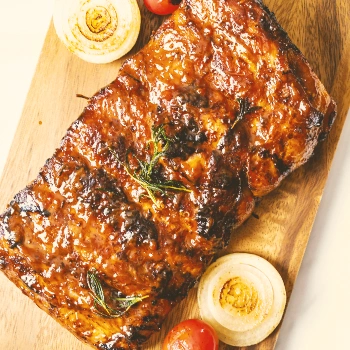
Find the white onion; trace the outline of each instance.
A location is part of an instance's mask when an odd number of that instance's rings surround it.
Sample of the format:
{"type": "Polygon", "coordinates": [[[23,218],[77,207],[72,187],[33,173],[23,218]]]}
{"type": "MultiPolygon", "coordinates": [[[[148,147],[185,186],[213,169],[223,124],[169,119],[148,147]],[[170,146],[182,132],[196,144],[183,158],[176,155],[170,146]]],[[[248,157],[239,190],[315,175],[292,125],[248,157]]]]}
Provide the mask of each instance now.
{"type": "Polygon", "coordinates": [[[256,255],[244,253],[233,253],[220,258],[207,269],[200,281],[198,291],[198,300],[201,317],[217,331],[219,339],[229,345],[241,347],[257,344],[268,336],[277,326],[282,318],[286,303],[286,293],[283,281],[276,269],[266,260],[256,255]]]}
{"type": "Polygon", "coordinates": [[[68,49],[84,60],[94,63],[106,63],[111,62],[121,57],[131,50],[135,43],[139,34],[141,19],[139,8],[136,0],[56,0],[54,6],[53,22],[58,36],[68,49]]]}

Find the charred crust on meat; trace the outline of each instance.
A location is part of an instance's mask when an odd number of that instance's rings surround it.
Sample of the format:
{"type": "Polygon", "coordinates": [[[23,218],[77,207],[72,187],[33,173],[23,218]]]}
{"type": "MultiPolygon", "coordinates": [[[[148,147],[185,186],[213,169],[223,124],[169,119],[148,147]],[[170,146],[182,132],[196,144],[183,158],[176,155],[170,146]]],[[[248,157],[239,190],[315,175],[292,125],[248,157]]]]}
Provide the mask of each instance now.
{"type": "Polygon", "coordinates": [[[217,189],[221,189],[223,190],[231,188],[240,188],[240,181],[238,175],[226,164],[230,164],[224,158],[222,154],[217,150],[213,151],[209,160],[208,181],[202,185],[208,187],[212,187],[217,189]]]}
{"type": "Polygon", "coordinates": [[[126,337],[129,342],[134,343],[140,344],[144,343],[147,339],[148,338],[147,336],[142,334],[141,332],[142,330],[140,326],[138,326],[130,325],[126,333],[126,337]]]}
{"type": "Polygon", "coordinates": [[[330,132],[324,131],[320,133],[318,139],[319,142],[323,142],[327,137],[329,133],[330,132]]]}
{"type": "Polygon", "coordinates": [[[288,35],[282,27],[278,22],[273,12],[269,10],[269,8],[260,0],[256,0],[259,4],[264,10],[261,15],[259,23],[260,27],[264,30],[268,37],[269,38],[279,43],[279,49],[283,51],[288,51],[286,50],[291,49],[298,53],[301,52],[290,40],[288,35]]]}
{"type": "Polygon", "coordinates": [[[156,228],[153,222],[147,219],[141,215],[139,211],[127,211],[120,214],[124,219],[124,223],[121,229],[120,236],[118,240],[121,243],[126,243],[132,240],[137,247],[143,244],[148,244],[152,241],[157,242],[158,233],[156,228]]]}
{"type": "MultiPolygon", "coordinates": [[[[110,342],[108,343],[100,343],[96,346],[98,346],[98,349],[105,350],[125,350],[125,347],[115,347],[115,346],[114,342],[110,342]]],[[[131,349],[131,348],[132,347],[128,348],[131,349]]]]}
{"type": "Polygon", "coordinates": [[[203,143],[207,140],[207,138],[204,132],[199,130],[198,125],[193,118],[190,118],[183,123],[178,124],[174,124],[176,131],[174,138],[176,142],[172,142],[169,148],[166,153],[167,157],[171,159],[178,157],[185,160],[191,155],[197,151],[197,147],[203,143]]]}
{"type": "Polygon", "coordinates": [[[169,293],[168,290],[169,284],[173,276],[173,272],[167,264],[159,262],[158,264],[151,264],[154,265],[148,268],[148,269],[151,273],[152,278],[156,282],[156,286],[154,286],[153,291],[157,293],[160,297],[161,298],[167,298],[169,293]]]}
{"type": "Polygon", "coordinates": [[[184,272],[186,273],[178,273],[177,276],[178,281],[175,289],[174,286],[171,282],[162,291],[160,295],[160,297],[166,299],[171,302],[174,302],[182,299],[187,296],[188,293],[191,288],[196,284],[198,278],[194,278],[189,272],[184,272]]]}
{"type": "Polygon", "coordinates": [[[92,209],[97,210],[101,210],[109,204],[113,206],[113,204],[120,202],[126,203],[127,201],[126,197],[123,191],[117,184],[116,179],[108,174],[104,169],[100,168],[96,170],[92,171],[85,167],[84,172],[80,179],[82,187],[79,193],[85,201],[89,203],[92,209]],[[109,203],[103,203],[104,200],[109,203]]]}
{"type": "Polygon", "coordinates": [[[196,214],[197,230],[198,234],[202,237],[208,239],[212,238],[211,237],[211,229],[214,225],[214,221],[213,216],[209,208],[205,208],[201,210],[196,214]]]}
{"type": "Polygon", "coordinates": [[[157,323],[158,325],[159,321],[159,315],[155,314],[153,315],[149,314],[151,315],[147,315],[143,316],[142,321],[146,323],[151,323],[149,322],[157,323]]]}
{"type": "Polygon", "coordinates": [[[249,142],[248,138],[247,133],[244,127],[239,128],[239,125],[235,126],[237,127],[232,128],[232,127],[227,130],[218,144],[218,149],[221,151],[225,150],[224,154],[225,153],[229,153],[233,151],[238,151],[248,146],[249,142]]]}
{"type": "Polygon", "coordinates": [[[156,109],[156,113],[159,114],[160,114],[164,111],[163,110],[162,106],[158,105],[157,105],[156,109]]]}
{"type": "Polygon", "coordinates": [[[264,148],[260,148],[258,152],[259,157],[262,159],[268,159],[266,158],[270,157],[270,151],[268,149],[264,148]]]}
{"type": "Polygon", "coordinates": [[[239,180],[233,172],[229,168],[225,167],[220,167],[215,170],[215,171],[211,172],[211,185],[215,188],[223,189],[227,189],[236,185],[237,188],[240,185],[239,180]]]}
{"type": "Polygon", "coordinates": [[[156,331],[160,328],[159,327],[156,322],[156,324],[155,324],[152,318],[147,319],[146,317],[146,319],[148,320],[138,326],[133,326],[135,333],[139,333],[141,331],[156,331]]]}
{"type": "Polygon", "coordinates": [[[0,269],[4,269],[7,265],[6,259],[2,256],[0,256],[0,269]]]}
{"type": "MultiPolygon", "coordinates": [[[[111,154],[110,149],[113,149],[113,154],[114,152],[118,159],[124,159],[126,155],[127,151],[127,147],[126,145],[127,143],[125,135],[119,135],[115,141],[109,146],[111,147],[106,147],[106,151],[111,154]]],[[[114,154],[112,157],[113,161],[115,158],[114,154]]]]}
{"type": "Polygon", "coordinates": [[[17,205],[14,201],[12,201],[10,206],[2,216],[2,220],[3,220],[0,227],[0,237],[3,236],[9,246],[10,249],[13,249],[19,246],[23,241],[23,226],[17,224],[11,225],[10,222],[11,216],[16,210],[20,212],[17,205]]]}
{"type": "Polygon", "coordinates": [[[282,176],[290,172],[290,166],[284,162],[281,158],[279,158],[277,154],[273,154],[271,157],[276,168],[282,176]]]}
{"type": "Polygon", "coordinates": [[[330,129],[332,126],[335,120],[337,112],[336,114],[336,111],[332,111],[328,117],[328,128],[330,129]]]}
{"type": "Polygon", "coordinates": [[[218,243],[218,249],[221,249],[227,246],[229,242],[231,234],[233,229],[237,223],[237,219],[236,214],[234,210],[233,210],[226,213],[221,220],[218,221],[216,225],[217,227],[217,232],[220,234],[216,234],[217,238],[220,238],[220,246],[218,243]]]}
{"type": "Polygon", "coordinates": [[[50,211],[49,211],[41,206],[36,200],[31,193],[29,189],[27,189],[20,192],[17,195],[16,194],[12,203],[16,203],[18,206],[19,211],[23,213],[37,213],[45,217],[49,217],[51,215],[50,211]]]}
{"type": "Polygon", "coordinates": [[[195,107],[200,108],[208,108],[209,106],[209,102],[208,98],[203,90],[194,86],[189,86],[185,88],[181,90],[180,89],[177,96],[177,100],[180,105],[186,104],[187,103],[195,107]]]}
{"type": "Polygon", "coordinates": [[[310,129],[314,127],[321,127],[324,119],[324,114],[314,109],[313,109],[310,114],[308,118],[306,120],[306,126],[309,130],[310,129]]]}
{"type": "Polygon", "coordinates": [[[5,235],[5,239],[6,239],[8,243],[10,248],[13,249],[19,246],[22,242],[23,236],[18,233],[18,232],[11,230],[5,235]]]}
{"type": "Polygon", "coordinates": [[[194,279],[192,275],[190,273],[186,273],[182,275],[184,280],[180,287],[178,291],[178,293],[173,293],[176,295],[172,295],[174,300],[179,298],[183,299],[182,298],[186,297],[189,291],[189,290],[193,288],[197,281],[197,279],[194,279]]]}
{"type": "Polygon", "coordinates": [[[268,11],[268,16],[267,14],[263,12],[261,17],[259,23],[261,27],[271,39],[275,40],[281,38],[285,38],[287,37],[287,33],[283,30],[281,26],[277,24],[274,13],[270,11],[268,11]]]}
{"type": "Polygon", "coordinates": [[[33,274],[29,273],[28,273],[21,275],[21,279],[23,282],[28,288],[36,293],[38,292],[38,289],[36,287],[36,286],[40,288],[40,287],[36,278],[33,274]]]}

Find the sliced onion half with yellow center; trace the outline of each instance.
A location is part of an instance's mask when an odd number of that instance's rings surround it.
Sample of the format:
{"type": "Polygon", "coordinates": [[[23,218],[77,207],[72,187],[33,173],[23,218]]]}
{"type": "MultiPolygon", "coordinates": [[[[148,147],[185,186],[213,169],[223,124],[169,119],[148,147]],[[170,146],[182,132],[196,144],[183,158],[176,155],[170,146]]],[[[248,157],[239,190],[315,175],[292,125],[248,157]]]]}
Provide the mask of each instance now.
{"type": "Polygon", "coordinates": [[[209,267],[200,280],[198,292],[198,300],[200,312],[202,319],[213,326],[222,342],[234,346],[242,347],[257,344],[270,335],[280,322],[286,305],[286,291],[282,278],[273,265],[264,259],[256,255],[244,253],[235,253],[221,257],[209,267]]]}
{"type": "Polygon", "coordinates": [[[138,37],[140,30],[141,17],[139,8],[136,0],[56,0],[54,6],[53,22],[58,36],[68,49],[84,60],[93,63],[106,63],[111,62],[125,55],[134,45],[138,37]]]}

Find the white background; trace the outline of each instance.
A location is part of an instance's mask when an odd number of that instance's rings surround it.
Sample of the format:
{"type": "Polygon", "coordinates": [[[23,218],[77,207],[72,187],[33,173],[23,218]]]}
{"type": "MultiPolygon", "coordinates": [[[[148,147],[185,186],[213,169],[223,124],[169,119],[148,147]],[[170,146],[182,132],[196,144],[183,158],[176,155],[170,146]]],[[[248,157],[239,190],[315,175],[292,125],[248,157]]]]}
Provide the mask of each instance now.
{"type": "MultiPolygon", "coordinates": [[[[350,348],[347,338],[350,330],[350,184],[350,117],[345,124],[313,230],[296,284],[285,317],[276,350],[345,350],[350,348]]],[[[53,0],[26,0],[8,1],[0,0],[1,7],[0,34],[0,107],[0,174],[2,172],[24,103],[49,24],[52,14],[53,0]]],[[[16,350],[14,338],[14,348],[9,350],[16,350]]]]}

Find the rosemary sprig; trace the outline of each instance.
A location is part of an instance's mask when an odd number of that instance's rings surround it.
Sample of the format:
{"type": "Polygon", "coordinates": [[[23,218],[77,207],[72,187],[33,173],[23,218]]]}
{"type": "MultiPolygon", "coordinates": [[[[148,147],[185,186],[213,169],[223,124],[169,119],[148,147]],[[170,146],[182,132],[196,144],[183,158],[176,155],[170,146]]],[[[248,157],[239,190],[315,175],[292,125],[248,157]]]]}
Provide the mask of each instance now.
{"type": "Polygon", "coordinates": [[[116,318],[120,317],[128,311],[130,307],[148,297],[148,295],[144,296],[128,296],[124,298],[114,298],[118,303],[118,309],[112,308],[106,303],[104,293],[101,282],[97,276],[95,270],[91,270],[87,272],[87,283],[92,295],[94,302],[95,313],[103,317],[112,318],[116,318]]]}
{"type": "Polygon", "coordinates": [[[111,150],[118,160],[124,167],[128,174],[147,191],[148,196],[156,206],[159,206],[156,196],[158,194],[162,195],[169,191],[176,191],[191,192],[191,190],[184,186],[182,182],[174,180],[165,180],[156,176],[155,169],[161,157],[165,157],[172,143],[176,142],[176,138],[170,138],[167,136],[163,125],[158,125],[160,126],[152,128],[152,137],[151,142],[153,145],[153,153],[149,161],[144,161],[136,157],[130,149],[126,152],[125,163],[121,162],[113,150],[111,150]],[[130,164],[130,155],[134,157],[139,165],[137,169],[132,170],[130,164]]]}
{"type": "Polygon", "coordinates": [[[247,99],[249,98],[237,98],[237,100],[239,104],[239,111],[235,121],[231,129],[233,129],[240,120],[242,120],[245,115],[252,113],[262,108],[261,106],[251,106],[251,102],[247,99]]]}

